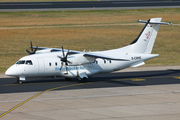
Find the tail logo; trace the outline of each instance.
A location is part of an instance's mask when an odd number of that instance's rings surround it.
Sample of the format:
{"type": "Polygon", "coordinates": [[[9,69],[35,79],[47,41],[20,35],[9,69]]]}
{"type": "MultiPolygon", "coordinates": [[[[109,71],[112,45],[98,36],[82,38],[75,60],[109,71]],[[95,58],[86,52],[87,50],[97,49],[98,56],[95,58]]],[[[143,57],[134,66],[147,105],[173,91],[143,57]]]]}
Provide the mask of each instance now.
{"type": "Polygon", "coordinates": [[[150,30],[149,32],[144,35],[146,35],[146,39],[149,39],[150,35],[150,30]]]}

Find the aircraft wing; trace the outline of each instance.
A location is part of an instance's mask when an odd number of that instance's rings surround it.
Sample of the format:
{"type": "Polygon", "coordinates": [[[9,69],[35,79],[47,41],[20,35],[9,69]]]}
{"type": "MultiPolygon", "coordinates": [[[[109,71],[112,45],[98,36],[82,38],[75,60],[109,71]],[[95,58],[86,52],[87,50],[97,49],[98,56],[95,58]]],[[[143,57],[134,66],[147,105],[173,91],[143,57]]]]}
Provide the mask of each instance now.
{"type": "MultiPolygon", "coordinates": [[[[96,53],[92,53],[88,52],[89,53],[86,53],[82,56],[87,57],[96,58],[94,59],[98,58],[111,60],[122,61],[130,61],[126,59],[115,58],[117,57],[112,57],[100,54],[96,53]]],[[[43,50],[48,49],[52,52],[56,52],[61,51],[63,50],[58,48],[53,48],[41,47],[36,48],[39,50],[43,50]]],[[[69,55],[74,54],[81,54],[85,52],[82,52],[78,51],[70,50],[69,53],[69,55]]],[[[66,49],[64,49],[64,51],[69,51],[66,49]]],[[[36,47],[33,47],[34,50],[36,47]]]]}
{"type": "Polygon", "coordinates": [[[128,61],[130,60],[124,59],[123,59],[112,57],[99,54],[95,53],[86,53],[82,56],[87,57],[98,58],[111,60],[122,61],[128,61]]]}
{"type": "MultiPolygon", "coordinates": [[[[51,52],[59,52],[63,50],[61,48],[53,48],[41,47],[37,47],[37,50],[40,50],[39,52],[37,51],[37,53],[41,53],[41,51],[43,51],[48,52],[46,51],[51,52]]],[[[69,55],[78,54],[82,53],[83,52],[72,50],[70,50],[69,53],[69,55]]],[[[68,50],[66,49],[64,49],[65,52],[68,52],[68,50]]],[[[32,47],[33,49],[36,49],[36,47],[32,47]]],[[[31,48],[31,47],[30,47],[30,48],[31,48]]]]}
{"type": "MultiPolygon", "coordinates": [[[[37,50],[42,50],[46,49],[50,49],[52,48],[42,47],[37,47],[37,50]]],[[[31,47],[34,49],[36,49],[36,47],[31,47]]],[[[30,46],[29,48],[31,48],[30,46]]]]}
{"type": "MultiPolygon", "coordinates": [[[[52,51],[50,52],[62,51],[62,49],[58,48],[54,48],[42,47],[37,47],[37,50],[43,50],[48,49],[52,51]]],[[[34,49],[36,49],[36,47],[31,47],[34,49]]],[[[29,48],[31,48],[30,46],[29,48]]]]}

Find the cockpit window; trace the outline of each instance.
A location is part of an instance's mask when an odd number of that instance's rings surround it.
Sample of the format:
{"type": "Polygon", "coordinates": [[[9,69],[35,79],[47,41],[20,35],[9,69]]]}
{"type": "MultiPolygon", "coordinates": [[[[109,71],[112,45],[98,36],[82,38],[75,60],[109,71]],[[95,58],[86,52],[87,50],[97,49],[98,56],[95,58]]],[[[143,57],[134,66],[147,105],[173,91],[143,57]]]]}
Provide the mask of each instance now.
{"type": "Polygon", "coordinates": [[[25,60],[20,60],[15,64],[24,64],[25,62],[25,60]]]}
{"type": "Polygon", "coordinates": [[[33,64],[31,60],[25,60],[27,61],[23,60],[19,60],[16,64],[24,64],[29,65],[33,65],[33,64]]]}
{"type": "Polygon", "coordinates": [[[31,60],[27,60],[26,63],[28,65],[33,65],[31,60]]]}

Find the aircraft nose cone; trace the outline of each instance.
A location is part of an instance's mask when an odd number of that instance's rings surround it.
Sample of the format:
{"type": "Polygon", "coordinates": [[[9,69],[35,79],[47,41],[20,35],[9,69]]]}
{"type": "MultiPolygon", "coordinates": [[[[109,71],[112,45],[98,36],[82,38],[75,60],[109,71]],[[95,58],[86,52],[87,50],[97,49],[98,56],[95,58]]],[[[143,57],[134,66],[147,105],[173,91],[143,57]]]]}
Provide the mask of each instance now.
{"type": "Polygon", "coordinates": [[[10,76],[14,76],[16,74],[17,68],[16,69],[15,65],[12,66],[6,70],[5,75],[10,76]]]}
{"type": "Polygon", "coordinates": [[[10,68],[8,68],[5,73],[5,75],[10,76],[11,74],[12,73],[10,68]]]}

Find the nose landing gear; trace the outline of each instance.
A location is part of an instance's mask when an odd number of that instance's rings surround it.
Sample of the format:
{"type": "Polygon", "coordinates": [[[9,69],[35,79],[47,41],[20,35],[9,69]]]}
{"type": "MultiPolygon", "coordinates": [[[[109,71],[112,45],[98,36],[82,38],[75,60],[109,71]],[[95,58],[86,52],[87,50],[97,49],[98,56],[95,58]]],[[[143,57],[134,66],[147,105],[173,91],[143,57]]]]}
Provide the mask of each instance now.
{"type": "Polygon", "coordinates": [[[17,80],[17,84],[22,84],[22,80],[17,80]]]}
{"type": "Polygon", "coordinates": [[[21,84],[23,83],[21,82],[26,80],[25,76],[19,76],[21,77],[17,77],[17,84],[21,84]]]}

